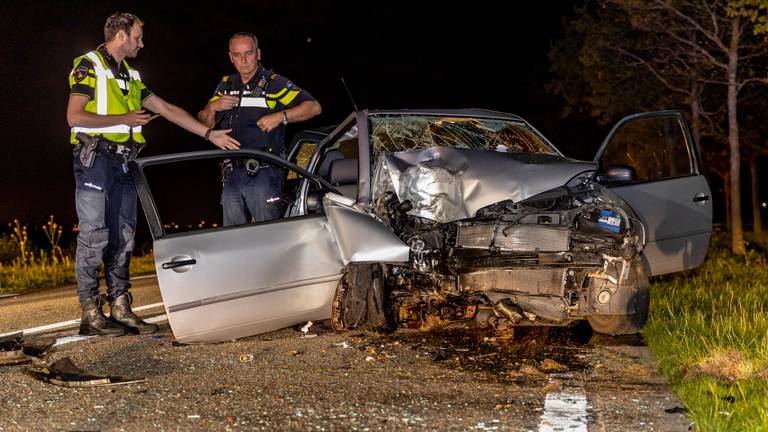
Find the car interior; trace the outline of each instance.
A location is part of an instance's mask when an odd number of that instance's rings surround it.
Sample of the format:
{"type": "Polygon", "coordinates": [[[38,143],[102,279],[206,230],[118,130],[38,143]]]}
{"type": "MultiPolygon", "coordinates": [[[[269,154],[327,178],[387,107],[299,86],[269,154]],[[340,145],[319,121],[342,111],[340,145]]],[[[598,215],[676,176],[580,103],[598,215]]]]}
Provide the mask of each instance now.
{"type": "MultiPolygon", "coordinates": [[[[357,195],[358,179],[358,160],[357,155],[358,151],[356,138],[351,139],[343,139],[326,148],[317,169],[315,173],[327,181],[335,187],[345,196],[351,198],[356,199],[357,195]]],[[[312,185],[307,196],[307,209],[309,213],[319,211],[322,205],[322,198],[324,191],[318,190],[316,186],[312,185]]]]}

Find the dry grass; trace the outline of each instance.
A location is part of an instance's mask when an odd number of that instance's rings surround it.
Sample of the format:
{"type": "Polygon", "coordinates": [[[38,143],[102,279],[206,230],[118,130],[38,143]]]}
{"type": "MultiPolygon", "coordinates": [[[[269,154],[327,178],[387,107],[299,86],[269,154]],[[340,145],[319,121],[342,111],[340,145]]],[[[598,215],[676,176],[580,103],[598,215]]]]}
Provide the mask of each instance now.
{"type": "MultiPolygon", "coordinates": [[[[23,292],[33,290],[49,288],[75,283],[74,270],[74,258],[66,253],[59,244],[62,237],[63,229],[55,220],[52,214],[41,229],[47,240],[45,249],[35,250],[29,239],[27,225],[23,224],[18,220],[14,220],[9,226],[11,231],[10,235],[0,235],[0,292],[23,292]]],[[[155,273],[154,259],[151,252],[146,255],[132,258],[130,269],[131,276],[155,273]]]]}
{"type": "MultiPolygon", "coordinates": [[[[64,256],[62,260],[54,264],[48,257],[35,257],[23,265],[16,263],[4,265],[0,263],[0,292],[24,292],[56,287],[75,283],[74,268],[74,259],[64,256]]],[[[131,275],[136,276],[144,274],[150,274],[155,272],[154,258],[151,253],[140,257],[132,257],[130,271],[131,275]]]]}
{"type": "Polygon", "coordinates": [[[685,379],[693,379],[699,376],[706,376],[724,382],[731,382],[764,376],[768,376],[768,369],[765,368],[765,362],[761,360],[753,358],[748,358],[741,351],[731,348],[719,348],[710,354],[700,359],[688,367],[685,375],[685,379]]]}

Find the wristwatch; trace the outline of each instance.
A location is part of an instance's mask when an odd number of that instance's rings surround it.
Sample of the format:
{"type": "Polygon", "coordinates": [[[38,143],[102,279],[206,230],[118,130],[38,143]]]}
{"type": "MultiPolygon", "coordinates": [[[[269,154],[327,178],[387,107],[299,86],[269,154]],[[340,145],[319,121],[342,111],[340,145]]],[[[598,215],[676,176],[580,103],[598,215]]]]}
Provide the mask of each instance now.
{"type": "Polygon", "coordinates": [[[287,113],[286,111],[282,111],[283,117],[282,125],[287,125],[288,123],[288,118],[287,113]]]}

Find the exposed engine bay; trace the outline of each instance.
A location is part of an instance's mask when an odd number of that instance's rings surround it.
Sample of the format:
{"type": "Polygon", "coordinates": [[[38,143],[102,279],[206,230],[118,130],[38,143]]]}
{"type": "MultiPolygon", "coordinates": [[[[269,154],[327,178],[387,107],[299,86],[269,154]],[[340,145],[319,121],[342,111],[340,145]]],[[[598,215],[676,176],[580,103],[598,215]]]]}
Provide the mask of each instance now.
{"type": "MultiPolygon", "coordinates": [[[[458,179],[469,170],[448,170],[438,159],[442,152],[432,150],[427,164],[414,160],[414,165],[393,167],[391,155],[385,156],[378,167],[373,213],[411,249],[408,264],[379,264],[373,270],[366,268],[363,279],[372,278],[374,292],[359,300],[368,310],[355,312],[349,303],[345,322],[336,326],[353,327],[365,316],[379,324],[419,327],[432,318],[446,323],[465,322],[502,329],[525,325],[565,325],[572,321],[588,318],[596,331],[616,334],[640,330],[613,316],[629,316],[642,311],[644,299],[638,297],[638,285],[647,284],[639,257],[645,238],[643,226],[620,199],[592,179],[592,170],[559,181],[556,175],[545,183],[558,182],[561,186],[541,192],[516,193],[525,198],[517,202],[507,199],[482,207],[469,217],[464,217],[473,203],[461,194],[468,178],[458,179]],[[440,188],[433,187],[436,176],[440,178],[440,188]],[[377,313],[388,317],[372,319],[377,313]]],[[[495,179],[481,174],[471,180],[487,187],[495,179]]],[[[359,269],[353,269],[349,286],[362,283],[359,269]]],[[[470,165],[474,156],[466,150],[449,149],[452,153],[463,152],[470,165]]],[[[552,170],[551,164],[536,162],[539,171],[552,170]]],[[[530,165],[529,161],[513,160],[512,165],[530,165]]],[[[502,169],[496,171],[506,178],[513,177],[502,169]]],[[[565,158],[551,157],[556,166],[565,158]]],[[[564,173],[570,177],[580,166],[564,173]]],[[[496,189],[495,197],[505,193],[496,189]]],[[[457,158],[450,159],[455,168],[457,158]]]]}

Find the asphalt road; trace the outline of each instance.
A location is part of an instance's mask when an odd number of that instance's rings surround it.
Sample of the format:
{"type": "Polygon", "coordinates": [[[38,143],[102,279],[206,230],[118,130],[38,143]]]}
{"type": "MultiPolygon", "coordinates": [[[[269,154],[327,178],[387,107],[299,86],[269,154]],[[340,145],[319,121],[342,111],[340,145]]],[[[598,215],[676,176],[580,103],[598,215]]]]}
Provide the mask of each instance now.
{"type": "MultiPolygon", "coordinates": [[[[514,336],[450,328],[433,331],[402,330],[390,335],[362,333],[304,333],[291,329],[214,345],[175,345],[170,327],[165,322],[157,335],[79,340],[58,346],[48,354],[47,362],[69,357],[78,367],[93,373],[147,379],[141,383],[87,388],[66,388],[33,379],[27,372],[31,365],[0,366],[0,431],[291,430],[365,430],[660,431],[688,431],[689,419],[678,411],[681,404],[655,369],[651,353],[638,337],[614,338],[591,335],[588,328],[518,330],[514,336]]],[[[80,318],[73,287],[0,300],[0,334],[80,318]]],[[[154,278],[134,282],[135,307],[162,301],[154,278]]],[[[27,343],[76,334],[75,327],[25,336],[27,343]]],[[[145,317],[163,315],[161,306],[141,311],[145,317]]]]}

